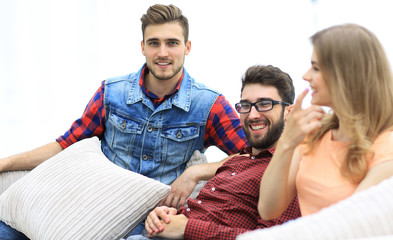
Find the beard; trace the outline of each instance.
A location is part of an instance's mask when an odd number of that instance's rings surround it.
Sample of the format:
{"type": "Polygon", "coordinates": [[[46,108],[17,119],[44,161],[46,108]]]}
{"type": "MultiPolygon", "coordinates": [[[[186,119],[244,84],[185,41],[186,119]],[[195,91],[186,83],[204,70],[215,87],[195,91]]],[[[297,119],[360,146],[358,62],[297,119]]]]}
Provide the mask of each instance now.
{"type": "MultiPolygon", "coordinates": [[[[280,119],[276,122],[272,124],[271,122],[266,121],[267,126],[268,130],[265,135],[261,139],[257,139],[253,138],[253,135],[248,127],[244,127],[244,131],[246,135],[249,144],[252,148],[259,149],[267,149],[274,145],[277,142],[281,135],[284,129],[285,124],[284,119],[284,112],[282,112],[280,119]]],[[[244,126],[248,126],[248,120],[244,126]]]]}
{"type": "Polygon", "coordinates": [[[149,71],[157,80],[161,80],[163,81],[168,80],[172,78],[181,71],[183,67],[184,62],[183,60],[183,64],[179,66],[174,70],[173,74],[166,76],[157,74],[157,73],[154,69],[153,67],[149,66],[151,64],[147,64],[147,67],[149,71]]]}

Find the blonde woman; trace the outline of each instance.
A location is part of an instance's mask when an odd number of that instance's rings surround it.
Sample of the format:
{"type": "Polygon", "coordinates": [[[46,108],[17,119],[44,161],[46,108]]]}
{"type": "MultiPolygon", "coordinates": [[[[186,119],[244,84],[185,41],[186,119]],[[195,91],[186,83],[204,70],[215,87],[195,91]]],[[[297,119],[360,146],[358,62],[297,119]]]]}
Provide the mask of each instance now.
{"type": "Polygon", "coordinates": [[[374,34],[360,25],[346,24],[331,27],[316,33],[311,38],[313,49],[311,60],[311,67],[302,77],[309,82],[312,93],[311,107],[303,109],[302,102],[309,90],[305,90],[297,99],[271,162],[266,170],[261,182],[258,209],[262,218],[266,220],[279,216],[287,207],[293,197],[298,194],[301,212],[303,216],[315,213],[322,209],[380,182],[393,175],[393,148],[393,78],[389,63],[382,46],[374,34]],[[332,110],[325,114],[321,106],[327,106],[332,110]]]}

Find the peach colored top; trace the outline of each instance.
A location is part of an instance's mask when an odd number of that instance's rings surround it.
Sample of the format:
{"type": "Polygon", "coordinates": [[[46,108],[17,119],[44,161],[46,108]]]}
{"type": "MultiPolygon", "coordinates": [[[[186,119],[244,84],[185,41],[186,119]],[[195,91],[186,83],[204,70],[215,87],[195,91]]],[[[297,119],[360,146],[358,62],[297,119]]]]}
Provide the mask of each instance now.
{"type": "MultiPolygon", "coordinates": [[[[352,195],[359,184],[353,184],[341,175],[340,170],[341,164],[345,157],[349,143],[333,141],[331,129],[321,138],[320,142],[313,151],[313,152],[307,155],[302,154],[296,179],[296,185],[301,212],[303,217],[318,211],[352,195]]],[[[393,131],[386,131],[376,138],[371,147],[375,154],[373,158],[368,161],[368,169],[378,164],[389,160],[393,160],[393,131]]],[[[304,145],[299,149],[304,150],[304,145]]]]}

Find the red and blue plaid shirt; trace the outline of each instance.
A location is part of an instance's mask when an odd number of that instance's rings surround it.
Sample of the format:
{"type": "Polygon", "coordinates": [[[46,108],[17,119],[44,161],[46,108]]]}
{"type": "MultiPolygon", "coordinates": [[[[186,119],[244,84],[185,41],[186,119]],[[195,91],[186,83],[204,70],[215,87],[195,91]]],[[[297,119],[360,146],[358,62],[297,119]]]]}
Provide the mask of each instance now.
{"type": "Polygon", "coordinates": [[[234,239],[241,233],[251,230],[270,227],[301,216],[297,198],[293,200],[287,210],[279,217],[272,220],[266,221],[261,218],[257,209],[259,196],[260,182],[264,172],[268,165],[275,150],[275,148],[263,151],[256,156],[251,155],[251,147],[243,148],[240,154],[248,154],[236,156],[226,161],[217,171],[215,177],[208,181],[200,191],[198,196],[194,199],[189,198],[187,202],[188,207],[180,208],[178,214],[184,214],[188,219],[184,235],[185,239],[193,239],[197,240],[210,239],[234,239]]]}
{"type": "MultiPolygon", "coordinates": [[[[247,141],[241,126],[238,116],[223,95],[220,95],[215,102],[209,115],[205,131],[204,142],[204,147],[206,148],[212,145],[216,146],[228,154],[233,154],[239,152],[241,148],[247,145],[247,141]]],[[[85,138],[96,136],[101,139],[105,130],[105,110],[104,101],[105,81],[103,81],[101,85],[89,102],[81,118],[77,119],[71,126],[71,128],[63,135],[56,140],[65,148],[76,142],[85,138]]],[[[143,91],[152,101],[155,107],[157,107],[163,102],[179,90],[183,75],[181,77],[176,87],[172,93],[162,98],[159,98],[154,94],[145,88],[144,79],[146,67],[143,70],[139,84],[143,91]]]]}

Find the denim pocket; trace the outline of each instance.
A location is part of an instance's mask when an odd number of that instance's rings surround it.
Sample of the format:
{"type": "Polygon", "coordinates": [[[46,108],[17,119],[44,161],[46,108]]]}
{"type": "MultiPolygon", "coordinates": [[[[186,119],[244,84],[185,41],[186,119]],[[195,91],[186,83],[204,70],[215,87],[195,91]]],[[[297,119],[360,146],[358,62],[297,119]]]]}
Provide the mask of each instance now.
{"type": "Polygon", "coordinates": [[[130,155],[134,149],[138,147],[140,148],[141,144],[140,137],[143,131],[144,124],[139,120],[123,114],[117,112],[113,112],[109,114],[109,121],[112,126],[110,129],[106,129],[106,131],[110,131],[110,141],[107,142],[112,148],[117,155],[130,155]]]}
{"type": "Polygon", "coordinates": [[[184,127],[166,127],[162,129],[162,133],[161,136],[163,137],[179,143],[193,139],[199,137],[200,127],[196,126],[186,126],[184,127]]]}
{"type": "Polygon", "coordinates": [[[117,129],[119,131],[123,133],[141,134],[143,129],[143,125],[142,122],[141,122],[136,119],[132,119],[131,117],[119,114],[120,113],[111,113],[109,117],[109,119],[117,129]]]}
{"type": "Polygon", "coordinates": [[[161,137],[163,141],[162,151],[166,153],[166,162],[170,164],[178,165],[187,162],[192,153],[198,144],[200,140],[200,127],[195,125],[196,126],[168,126],[163,128],[161,132],[161,137]]]}

